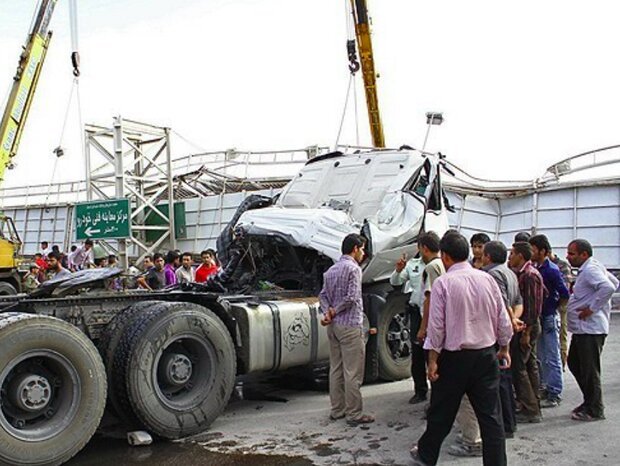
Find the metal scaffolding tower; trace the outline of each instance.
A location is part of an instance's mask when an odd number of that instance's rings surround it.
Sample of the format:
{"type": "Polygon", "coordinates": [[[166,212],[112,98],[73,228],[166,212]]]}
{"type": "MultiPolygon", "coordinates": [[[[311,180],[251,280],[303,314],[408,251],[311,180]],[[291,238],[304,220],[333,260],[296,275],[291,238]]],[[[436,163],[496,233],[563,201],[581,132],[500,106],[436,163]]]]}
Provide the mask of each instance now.
{"type": "Polygon", "coordinates": [[[138,257],[139,264],[146,255],[155,252],[165,243],[171,250],[176,248],[174,217],[174,191],[170,143],[170,129],[124,119],[119,116],[114,118],[111,129],[90,124],[85,127],[86,188],[88,201],[128,198],[131,208],[130,230],[132,236],[128,239],[120,239],[115,242],[101,240],[108,248],[117,252],[120,267],[126,269],[128,265],[128,247],[132,248],[130,255],[138,257]],[[159,238],[151,242],[147,241],[147,231],[160,232],[159,238]],[[148,216],[159,216],[158,225],[146,225],[148,216]],[[168,205],[167,213],[158,208],[163,203],[168,205]]]}

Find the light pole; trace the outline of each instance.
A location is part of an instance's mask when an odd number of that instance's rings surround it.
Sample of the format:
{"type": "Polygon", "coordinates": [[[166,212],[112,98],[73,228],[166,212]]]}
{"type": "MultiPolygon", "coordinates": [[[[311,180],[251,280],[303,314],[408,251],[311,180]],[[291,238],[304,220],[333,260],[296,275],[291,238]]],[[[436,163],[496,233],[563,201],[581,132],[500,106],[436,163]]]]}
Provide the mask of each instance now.
{"type": "Polygon", "coordinates": [[[423,154],[424,153],[427,143],[429,137],[430,131],[432,125],[441,125],[443,122],[443,114],[440,112],[426,112],[427,124],[427,129],[422,150],[423,154]]]}

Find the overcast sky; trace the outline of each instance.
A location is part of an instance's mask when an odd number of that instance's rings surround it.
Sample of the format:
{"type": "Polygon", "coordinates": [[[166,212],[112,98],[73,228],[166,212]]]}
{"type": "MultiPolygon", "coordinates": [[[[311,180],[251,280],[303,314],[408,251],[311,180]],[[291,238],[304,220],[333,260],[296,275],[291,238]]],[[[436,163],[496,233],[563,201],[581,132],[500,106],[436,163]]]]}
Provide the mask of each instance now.
{"type": "MultiPolygon", "coordinates": [[[[444,111],[445,124],[432,130],[428,149],[443,151],[451,160],[474,174],[495,178],[535,178],[550,164],[576,153],[620,142],[620,71],[617,55],[620,33],[617,23],[620,7],[617,1],[525,0],[518,2],[444,0],[440,2],[408,0],[368,0],[373,23],[376,68],[380,75],[378,91],[387,145],[422,147],[425,130],[425,111],[444,111]]],[[[84,121],[108,126],[116,115],[169,127],[208,151],[235,147],[241,150],[291,149],[316,144],[334,144],[348,81],[345,0],[182,0],[79,0],[80,49],[82,58],[81,86],[84,121]]],[[[58,145],[71,82],[68,1],[60,0],[52,24],[54,38],[16,162],[18,167],[6,175],[5,187],[50,181],[54,158],[51,150],[58,145]]],[[[0,0],[0,100],[8,90],[35,6],[35,0],[0,0]]],[[[76,113],[73,108],[64,142],[68,155],[59,162],[56,180],[83,178],[81,150],[76,113]]],[[[362,144],[370,144],[361,76],[358,80],[362,144]]],[[[341,142],[355,143],[353,112],[349,114],[341,142]]],[[[176,141],[172,152],[178,157],[193,149],[176,141]]]]}

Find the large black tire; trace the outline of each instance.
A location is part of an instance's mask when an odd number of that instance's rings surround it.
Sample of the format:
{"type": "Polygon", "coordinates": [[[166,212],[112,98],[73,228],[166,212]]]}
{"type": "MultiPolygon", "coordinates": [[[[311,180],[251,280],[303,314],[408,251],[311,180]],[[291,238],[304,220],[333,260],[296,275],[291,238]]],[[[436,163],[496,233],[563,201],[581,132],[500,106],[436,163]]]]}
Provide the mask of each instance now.
{"type": "Polygon", "coordinates": [[[90,439],[98,426],[105,408],[106,390],[105,369],[95,346],[81,331],[69,324],[53,317],[12,313],[0,317],[0,385],[2,389],[2,405],[0,411],[0,463],[15,465],[57,465],[67,461],[83,448],[90,439]]]}
{"type": "Polygon", "coordinates": [[[406,295],[399,293],[394,293],[388,296],[386,305],[379,318],[377,338],[378,338],[377,352],[380,378],[386,381],[393,381],[405,379],[411,376],[411,347],[409,325],[409,319],[406,313],[406,295]]]}
{"type": "Polygon", "coordinates": [[[16,295],[17,291],[15,287],[11,284],[7,282],[0,282],[0,296],[7,296],[16,295]]]}
{"type": "MultiPolygon", "coordinates": [[[[133,304],[119,312],[108,324],[102,333],[98,343],[99,350],[106,368],[106,372],[107,380],[110,381],[110,388],[108,391],[108,406],[114,415],[130,427],[139,425],[137,419],[131,410],[127,410],[128,405],[122,406],[116,395],[118,391],[113,388],[113,363],[117,348],[126,328],[131,324],[136,317],[153,309],[162,303],[162,301],[142,301],[133,304]]],[[[122,383],[124,386],[124,378],[122,383]]]]}
{"type": "Polygon", "coordinates": [[[151,311],[140,315],[126,328],[114,358],[115,377],[124,377],[126,390],[117,393],[123,404],[127,403],[146,429],[163,438],[176,439],[203,431],[219,416],[226,406],[233,391],[236,373],[236,356],[233,341],[223,322],[213,313],[204,307],[189,303],[166,303],[154,307],[151,311]]]}

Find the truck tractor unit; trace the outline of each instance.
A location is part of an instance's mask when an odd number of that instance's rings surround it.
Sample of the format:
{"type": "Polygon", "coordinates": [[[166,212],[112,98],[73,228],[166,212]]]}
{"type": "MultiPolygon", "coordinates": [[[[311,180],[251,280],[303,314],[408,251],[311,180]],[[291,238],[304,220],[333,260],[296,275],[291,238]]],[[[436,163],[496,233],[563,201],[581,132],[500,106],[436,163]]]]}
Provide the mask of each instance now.
{"type": "Polygon", "coordinates": [[[107,284],[121,273],[118,269],[94,269],[47,281],[32,295],[5,296],[0,299],[0,462],[15,465],[62,464],[78,452],[95,433],[106,408],[131,430],[143,429],[163,439],[177,439],[204,431],[226,407],[238,375],[316,365],[328,362],[328,344],[317,299],[324,272],[339,258],[341,240],[351,232],[361,233],[367,240],[367,257],[362,264],[366,324],[368,329],[366,380],[395,380],[409,377],[410,342],[408,324],[404,311],[405,296],[387,283],[395,262],[403,252],[415,253],[416,239],[422,230],[444,231],[447,227],[446,205],[440,182],[441,158],[407,149],[344,154],[334,153],[311,159],[275,199],[253,195],[244,201],[217,241],[223,265],[220,272],[203,284],[186,284],[159,291],[132,290],[108,291],[107,284]]]}

